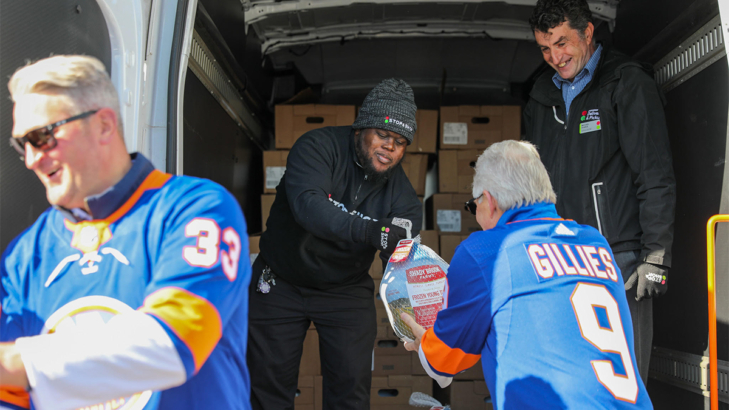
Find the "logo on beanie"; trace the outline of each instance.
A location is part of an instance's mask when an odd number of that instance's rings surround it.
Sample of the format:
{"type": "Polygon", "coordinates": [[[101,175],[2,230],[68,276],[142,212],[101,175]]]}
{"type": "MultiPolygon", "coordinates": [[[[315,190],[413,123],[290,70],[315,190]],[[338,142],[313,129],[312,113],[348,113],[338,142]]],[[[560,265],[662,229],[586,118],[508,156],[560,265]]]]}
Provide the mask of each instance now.
{"type": "Polygon", "coordinates": [[[389,117],[391,116],[386,116],[385,118],[385,122],[386,124],[391,123],[393,123],[398,125],[406,129],[411,132],[413,131],[413,128],[407,124],[399,120],[389,117]]]}

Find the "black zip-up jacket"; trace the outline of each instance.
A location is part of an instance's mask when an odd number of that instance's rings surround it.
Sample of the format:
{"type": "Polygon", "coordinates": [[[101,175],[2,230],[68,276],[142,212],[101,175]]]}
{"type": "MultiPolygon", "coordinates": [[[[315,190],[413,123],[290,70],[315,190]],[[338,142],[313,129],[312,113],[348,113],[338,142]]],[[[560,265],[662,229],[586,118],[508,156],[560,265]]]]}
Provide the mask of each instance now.
{"type": "MultiPolygon", "coordinates": [[[[367,275],[377,249],[365,241],[366,227],[369,219],[377,220],[390,217],[406,218],[413,222],[412,237],[419,233],[422,223],[422,205],[399,163],[387,181],[376,184],[371,182],[357,161],[353,130],[350,126],[338,127],[327,127],[310,131],[298,139],[288,155],[286,171],[277,188],[277,193],[260,244],[260,255],[276,275],[295,285],[320,289],[327,289],[356,282],[367,275]]],[[[384,261],[390,255],[382,255],[384,261]]]]}
{"type": "Polygon", "coordinates": [[[592,80],[572,102],[567,117],[561,90],[552,81],[553,72],[546,72],[537,79],[524,112],[526,139],[535,144],[548,171],[557,197],[557,211],[563,217],[598,228],[608,241],[614,251],[641,250],[641,260],[670,268],[675,206],[675,181],[661,91],[649,75],[651,69],[631,60],[624,54],[605,48],[592,80]]]}

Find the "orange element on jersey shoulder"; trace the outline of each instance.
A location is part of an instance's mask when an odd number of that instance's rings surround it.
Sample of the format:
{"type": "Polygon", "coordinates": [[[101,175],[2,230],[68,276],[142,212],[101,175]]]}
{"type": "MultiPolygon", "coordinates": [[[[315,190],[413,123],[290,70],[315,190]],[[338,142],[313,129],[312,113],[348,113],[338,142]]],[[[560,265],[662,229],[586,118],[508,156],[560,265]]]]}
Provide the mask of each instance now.
{"type": "Polygon", "coordinates": [[[571,219],[557,218],[533,218],[535,219],[519,220],[508,222],[505,224],[509,224],[521,222],[525,222],[542,220],[559,221],[572,221],[571,219]]]}
{"type": "Polygon", "coordinates": [[[458,348],[452,348],[438,338],[432,327],[422,336],[421,343],[421,347],[430,365],[439,372],[454,375],[471,367],[477,363],[481,359],[481,354],[469,354],[458,348]]]}
{"type": "Polygon", "coordinates": [[[28,409],[30,408],[30,402],[29,395],[24,389],[12,387],[2,387],[0,390],[0,402],[4,402],[20,407],[28,409]]]}
{"type": "Polygon", "coordinates": [[[146,298],[143,305],[139,310],[152,315],[163,321],[181,340],[189,349],[193,357],[196,374],[202,366],[214,349],[222,336],[222,322],[219,313],[214,305],[202,297],[180,288],[168,287],[157,290],[146,298]]]}
{"type": "Polygon", "coordinates": [[[164,173],[158,170],[153,170],[145,179],[139,187],[125,203],[110,216],[101,220],[82,221],[77,223],[72,222],[68,220],[64,220],[65,227],[74,234],[72,239],[71,246],[83,252],[84,254],[97,251],[101,245],[109,241],[112,237],[112,233],[109,226],[120,218],[131,209],[146,191],[160,188],[170,179],[172,175],[164,173]]]}

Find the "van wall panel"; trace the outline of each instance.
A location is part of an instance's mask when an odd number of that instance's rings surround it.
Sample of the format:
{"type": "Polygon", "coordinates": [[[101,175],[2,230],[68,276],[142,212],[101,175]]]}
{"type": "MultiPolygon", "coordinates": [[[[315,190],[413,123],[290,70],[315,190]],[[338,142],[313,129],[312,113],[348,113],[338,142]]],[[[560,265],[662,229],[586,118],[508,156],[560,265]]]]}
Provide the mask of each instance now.
{"type": "MultiPolygon", "coordinates": [[[[729,85],[727,60],[723,58],[665,95],[667,99],[666,113],[677,184],[677,201],[673,250],[673,263],[669,273],[668,292],[654,301],[654,345],[703,356],[707,348],[708,332],[706,278],[706,222],[713,215],[719,213],[725,162],[727,131],[728,89],[729,85]]],[[[728,324],[729,320],[729,289],[725,286],[717,286],[717,313],[719,324],[719,360],[728,360],[727,349],[729,342],[728,324]]],[[[720,282],[726,285],[729,274],[726,266],[717,266],[717,275],[720,282]]]]}

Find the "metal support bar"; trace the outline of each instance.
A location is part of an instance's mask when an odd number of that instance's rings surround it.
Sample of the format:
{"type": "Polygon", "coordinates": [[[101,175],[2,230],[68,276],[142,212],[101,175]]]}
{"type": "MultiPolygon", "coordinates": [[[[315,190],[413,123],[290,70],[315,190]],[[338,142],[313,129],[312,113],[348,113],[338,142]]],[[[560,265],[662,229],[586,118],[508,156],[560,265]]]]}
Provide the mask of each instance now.
{"type": "Polygon", "coordinates": [[[718,410],[719,394],[719,384],[717,354],[717,334],[716,311],[716,293],[715,286],[716,282],[715,273],[715,228],[717,223],[722,222],[729,222],[729,215],[714,215],[707,221],[707,282],[708,294],[709,338],[710,392],[711,410],[718,410]]]}

